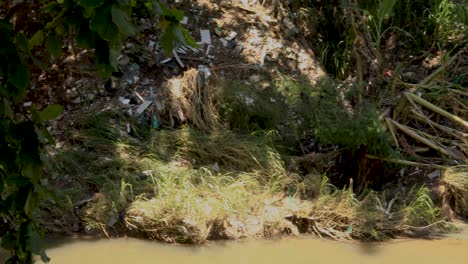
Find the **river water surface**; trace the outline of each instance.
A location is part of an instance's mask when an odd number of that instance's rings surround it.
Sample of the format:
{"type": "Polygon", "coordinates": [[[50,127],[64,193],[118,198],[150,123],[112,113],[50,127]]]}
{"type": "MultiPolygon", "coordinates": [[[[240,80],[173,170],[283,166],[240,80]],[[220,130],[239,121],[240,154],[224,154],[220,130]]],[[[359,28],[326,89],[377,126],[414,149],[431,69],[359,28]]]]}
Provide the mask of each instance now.
{"type": "Polygon", "coordinates": [[[47,252],[51,259],[51,263],[82,264],[135,264],[156,263],[219,264],[250,263],[285,264],[383,264],[468,264],[468,229],[461,233],[451,235],[445,238],[434,240],[402,240],[380,243],[339,242],[322,239],[304,238],[287,238],[279,240],[257,240],[220,243],[196,247],[170,245],[147,241],[126,238],[109,240],[72,240],[55,247],[49,248],[47,252]]]}
{"type": "Polygon", "coordinates": [[[304,238],[288,238],[277,240],[258,240],[218,243],[196,247],[169,245],[148,241],[126,238],[108,240],[104,239],[96,240],[75,239],[59,242],[57,246],[51,245],[47,251],[52,264],[136,264],[157,263],[218,264],[251,263],[280,264],[397,264],[468,264],[468,229],[461,233],[451,235],[445,238],[434,240],[401,240],[382,243],[337,242],[323,239],[304,238]]]}

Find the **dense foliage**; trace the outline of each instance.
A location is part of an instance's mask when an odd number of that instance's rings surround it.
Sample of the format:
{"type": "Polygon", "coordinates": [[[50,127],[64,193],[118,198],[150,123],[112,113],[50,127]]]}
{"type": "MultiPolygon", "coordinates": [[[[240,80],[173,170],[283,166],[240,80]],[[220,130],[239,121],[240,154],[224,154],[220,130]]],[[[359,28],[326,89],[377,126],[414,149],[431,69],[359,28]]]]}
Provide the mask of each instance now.
{"type": "MultiPolygon", "coordinates": [[[[60,57],[64,40],[76,39],[78,48],[94,49],[96,70],[104,77],[109,77],[117,68],[116,60],[120,53],[123,39],[137,33],[137,29],[131,20],[132,10],[137,5],[137,1],[119,0],[63,0],[61,1],[32,1],[40,2],[39,15],[42,27],[36,30],[30,28],[22,29],[17,25],[12,23],[15,13],[33,9],[34,4],[37,8],[37,3],[23,2],[13,5],[8,1],[1,1],[2,7],[8,9],[8,14],[0,18],[0,104],[0,181],[0,235],[2,247],[9,251],[12,256],[7,263],[33,263],[33,254],[41,255],[43,262],[48,260],[40,243],[41,234],[31,215],[41,197],[47,194],[41,189],[41,177],[43,162],[44,146],[55,142],[44,124],[45,120],[53,119],[59,115],[62,107],[58,105],[50,105],[40,112],[33,106],[27,109],[23,105],[29,84],[30,68],[37,66],[47,69],[47,62],[41,62],[35,55],[34,50],[46,48],[51,56],[60,57]]],[[[183,13],[166,7],[157,0],[142,3],[159,21],[160,28],[164,31],[162,38],[163,48],[169,53],[176,42],[194,43],[188,33],[179,23],[183,17],[183,13]]],[[[20,19],[30,18],[33,12],[27,12],[20,19]]],[[[33,21],[20,21],[24,24],[33,21]]]]}

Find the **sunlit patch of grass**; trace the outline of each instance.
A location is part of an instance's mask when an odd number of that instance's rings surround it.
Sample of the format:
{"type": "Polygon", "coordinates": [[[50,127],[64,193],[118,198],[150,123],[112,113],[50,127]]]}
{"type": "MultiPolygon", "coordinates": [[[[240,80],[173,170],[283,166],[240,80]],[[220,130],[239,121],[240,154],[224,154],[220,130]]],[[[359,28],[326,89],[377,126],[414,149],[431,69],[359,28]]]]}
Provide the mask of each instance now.
{"type": "MultiPolygon", "coordinates": [[[[261,184],[258,180],[258,173],[225,174],[215,173],[206,168],[191,169],[176,163],[162,164],[154,161],[146,160],[149,165],[153,167],[153,172],[150,176],[150,185],[153,189],[153,197],[140,197],[130,205],[126,215],[126,223],[129,228],[143,232],[149,237],[169,242],[188,243],[200,243],[205,241],[208,236],[230,236],[225,234],[229,219],[235,217],[240,222],[243,228],[247,228],[246,221],[250,218],[256,218],[260,226],[264,215],[265,201],[280,194],[274,184],[268,185],[261,184]],[[220,233],[216,234],[218,227],[222,227],[220,233]]],[[[258,232],[263,233],[263,223],[259,228],[258,232]]],[[[245,230],[246,235],[251,231],[245,230]]]]}

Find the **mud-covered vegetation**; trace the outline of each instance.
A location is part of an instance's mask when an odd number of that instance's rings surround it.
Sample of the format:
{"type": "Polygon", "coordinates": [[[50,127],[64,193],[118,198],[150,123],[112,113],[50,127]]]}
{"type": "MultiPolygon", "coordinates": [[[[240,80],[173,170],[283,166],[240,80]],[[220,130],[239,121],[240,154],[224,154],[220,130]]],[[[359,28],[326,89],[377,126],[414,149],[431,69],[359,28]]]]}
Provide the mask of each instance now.
{"type": "Polygon", "coordinates": [[[132,4],[125,1],[70,1],[47,1],[45,9],[41,9],[43,2],[3,1],[0,6],[1,33],[8,37],[10,48],[1,58],[19,65],[17,70],[0,62],[0,121],[4,124],[31,124],[27,133],[39,147],[34,147],[35,166],[22,165],[24,151],[18,135],[2,126],[6,139],[0,141],[0,149],[17,149],[18,159],[0,158],[0,221],[2,244],[17,258],[31,259],[31,250],[46,257],[37,243],[41,233],[33,230],[39,225],[47,235],[80,234],[114,236],[128,235],[175,243],[202,243],[209,240],[308,234],[335,239],[383,240],[401,236],[429,236],[455,230],[452,219],[468,217],[467,128],[468,8],[463,1],[452,0],[278,1],[144,1],[132,4]],[[34,22],[29,22],[21,8],[29,5],[34,11],[34,22]],[[20,71],[31,77],[31,90],[22,81],[20,71]],[[18,194],[25,185],[31,195],[18,194]],[[21,96],[11,92],[15,87],[22,90],[21,96]],[[29,177],[28,184],[15,180],[29,177]],[[13,159],[17,167],[7,165],[13,159]]]}

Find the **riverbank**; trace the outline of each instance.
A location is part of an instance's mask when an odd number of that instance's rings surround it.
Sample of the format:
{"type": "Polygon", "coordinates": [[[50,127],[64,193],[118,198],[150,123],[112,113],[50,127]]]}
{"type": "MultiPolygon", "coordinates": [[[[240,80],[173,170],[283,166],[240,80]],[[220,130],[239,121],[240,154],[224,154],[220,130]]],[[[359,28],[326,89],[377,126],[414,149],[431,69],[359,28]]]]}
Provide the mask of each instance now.
{"type": "MultiPolygon", "coordinates": [[[[231,131],[204,132],[187,126],[174,130],[145,130],[147,125],[117,111],[88,109],[77,111],[64,125],[62,147],[51,150],[47,166],[46,186],[56,195],[42,203],[36,217],[49,234],[102,234],[109,237],[128,235],[175,243],[199,244],[211,240],[308,234],[337,239],[383,240],[403,236],[428,236],[449,231],[451,227],[433,201],[434,193],[423,183],[404,187],[397,184],[389,184],[383,192],[367,189],[359,193],[355,192],[352,180],[346,187],[338,188],[331,183],[326,173],[322,173],[316,165],[310,168],[300,164],[301,159],[291,154],[273,132],[261,131],[251,134],[244,134],[231,131]]],[[[328,164],[336,161],[337,151],[333,150],[318,157],[322,159],[319,164],[328,164]]]]}
{"type": "MultiPolygon", "coordinates": [[[[68,53],[54,68],[36,78],[28,99],[37,104],[61,103],[67,111],[47,125],[57,142],[49,150],[43,183],[50,194],[41,204],[35,216],[49,235],[82,234],[114,237],[129,235],[173,243],[200,244],[211,240],[307,234],[336,239],[382,240],[405,236],[426,237],[451,230],[450,219],[468,216],[468,184],[466,140],[466,59],[468,54],[460,20],[439,18],[437,23],[425,14],[411,13],[423,9],[409,1],[375,13],[382,5],[354,7],[322,2],[311,3],[298,1],[290,4],[248,2],[182,1],[175,7],[185,10],[186,27],[195,38],[210,36],[210,44],[202,42],[198,48],[178,47],[174,56],[165,54],[157,44],[161,36],[159,30],[155,31],[151,19],[140,13],[141,35],[128,39],[118,60],[118,70],[108,82],[86,71],[92,65],[87,50],[76,56],[68,53]],[[416,36],[428,28],[452,27],[450,42],[435,32],[420,37],[431,40],[441,45],[421,46],[393,30],[398,22],[403,27],[408,24],[404,19],[418,15],[423,23],[416,28],[406,28],[416,36]],[[375,26],[368,23],[382,15],[379,29],[387,28],[389,35],[371,38],[375,26]],[[383,17],[391,16],[408,12],[405,16],[386,21],[383,17]],[[324,23],[335,16],[340,23],[324,23]],[[327,32],[341,32],[338,37],[327,32]],[[342,27],[355,29],[348,33],[342,27]],[[363,8],[369,12],[355,13],[363,8]]],[[[465,11],[444,0],[427,5],[433,17],[465,11]]]]}

